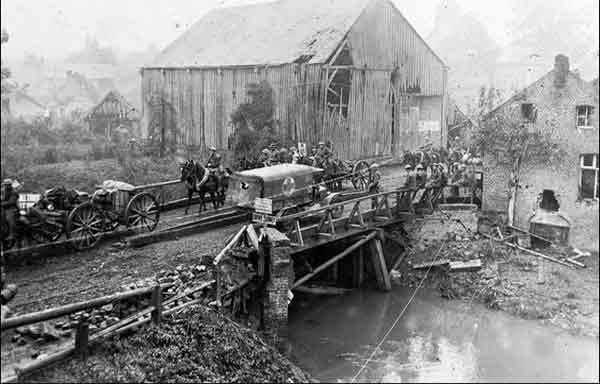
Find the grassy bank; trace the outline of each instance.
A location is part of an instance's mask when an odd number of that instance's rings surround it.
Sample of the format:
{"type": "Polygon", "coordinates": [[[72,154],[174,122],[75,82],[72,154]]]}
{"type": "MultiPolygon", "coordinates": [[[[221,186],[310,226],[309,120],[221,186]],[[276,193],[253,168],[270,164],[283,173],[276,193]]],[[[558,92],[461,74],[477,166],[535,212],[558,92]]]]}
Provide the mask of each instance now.
{"type": "Polygon", "coordinates": [[[107,341],[95,348],[86,362],[74,359],[59,363],[52,367],[23,378],[22,382],[309,382],[311,378],[278,352],[266,344],[253,332],[234,323],[212,310],[202,306],[194,306],[177,315],[167,318],[159,328],[153,326],[124,339],[107,341]]]}
{"type": "MultiPolygon", "coordinates": [[[[480,271],[450,273],[437,268],[432,268],[423,286],[436,290],[447,299],[481,303],[492,309],[501,310],[525,319],[540,320],[567,330],[572,334],[599,337],[599,299],[598,282],[599,266],[597,253],[580,260],[586,264],[586,269],[571,268],[550,262],[544,262],[543,282],[538,280],[538,258],[525,253],[519,253],[499,243],[494,243],[476,236],[455,241],[448,241],[443,247],[438,259],[449,259],[453,261],[465,261],[477,258],[482,259],[483,267],[480,271]]],[[[396,275],[395,284],[414,288],[425,275],[426,270],[413,270],[412,265],[432,261],[441,245],[442,241],[435,241],[417,249],[410,253],[401,266],[400,274],[396,275]]]]}

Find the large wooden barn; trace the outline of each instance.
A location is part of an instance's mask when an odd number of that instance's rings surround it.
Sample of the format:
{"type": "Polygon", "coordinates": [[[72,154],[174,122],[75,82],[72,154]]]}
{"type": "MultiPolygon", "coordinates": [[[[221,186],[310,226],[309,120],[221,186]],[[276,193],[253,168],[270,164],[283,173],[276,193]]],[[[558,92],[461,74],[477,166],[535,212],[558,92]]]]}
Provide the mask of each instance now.
{"type": "Polygon", "coordinates": [[[162,130],[163,138],[183,145],[205,147],[212,145],[225,150],[233,128],[229,117],[239,104],[247,101],[246,86],[266,80],[274,91],[278,133],[311,146],[322,140],[332,140],[336,154],[347,159],[393,154],[431,142],[435,147],[446,143],[445,97],[447,70],[444,64],[391,2],[387,0],[281,0],[273,2],[212,10],[159,54],[154,63],[142,68],[142,94],[144,102],[144,125],[147,133],[162,130]]]}

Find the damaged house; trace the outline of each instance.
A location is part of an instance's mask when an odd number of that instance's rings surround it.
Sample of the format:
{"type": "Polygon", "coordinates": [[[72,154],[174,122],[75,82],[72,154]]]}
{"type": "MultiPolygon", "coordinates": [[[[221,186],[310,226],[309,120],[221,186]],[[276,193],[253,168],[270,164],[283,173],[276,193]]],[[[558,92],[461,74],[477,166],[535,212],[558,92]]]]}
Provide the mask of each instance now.
{"type": "Polygon", "coordinates": [[[89,111],[85,118],[91,133],[111,138],[114,132],[117,128],[126,131],[129,136],[136,136],[139,128],[139,120],[136,110],[118,91],[114,90],[107,93],[103,99],[89,111]]]}
{"type": "MultiPolygon", "coordinates": [[[[598,200],[600,191],[599,172],[598,89],[593,83],[585,81],[569,69],[569,58],[558,54],[553,70],[517,94],[488,114],[486,118],[511,110],[518,111],[523,122],[523,129],[552,132],[552,139],[562,147],[564,154],[556,163],[535,166],[523,164],[514,204],[514,224],[520,228],[531,229],[547,238],[584,249],[598,250],[599,222],[598,200]]],[[[495,165],[490,156],[484,156],[483,209],[507,212],[509,202],[508,179],[510,170],[495,165]]]]}
{"type": "Polygon", "coordinates": [[[313,146],[320,140],[332,140],[337,155],[347,159],[399,153],[431,142],[435,147],[446,144],[445,94],[447,70],[444,64],[391,2],[387,0],[281,0],[273,2],[212,10],[159,54],[154,63],[142,68],[143,124],[147,136],[162,129],[161,137],[179,144],[205,148],[212,145],[225,150],[233,128],[230,119],[231,113],[242,103],[247,102],[247,85],[267,81],[273,91],[277,135],[313,146]]]}

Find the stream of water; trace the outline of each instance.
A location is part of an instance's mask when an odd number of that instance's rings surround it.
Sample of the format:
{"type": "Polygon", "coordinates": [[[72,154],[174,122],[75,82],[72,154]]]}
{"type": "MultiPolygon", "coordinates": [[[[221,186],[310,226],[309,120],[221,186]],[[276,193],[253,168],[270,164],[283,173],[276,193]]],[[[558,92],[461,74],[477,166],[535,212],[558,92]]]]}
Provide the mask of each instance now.
{"type": "MultiPolygon", "coordinates": [[[[464,381],[525,382],[572,381],[599,382],[599,343],[597,338],[575,337],[560,329],[543,326],[539,322],[517,319],[502,312],[489,310],[481,305],[455,301],[448,301],[432,295],[422,294],[415,298],[379,350],[357,378],[355,382],[415,382],[464,381]]],[[[335,297],[297,296],[290,306],[290,338],[293,360],[320,381],[350,382],[397,318],[412,294],[412,290],[395,287],[391,293],[384,293],[373,290],[355,291],[349,294],[335,297]]]]}

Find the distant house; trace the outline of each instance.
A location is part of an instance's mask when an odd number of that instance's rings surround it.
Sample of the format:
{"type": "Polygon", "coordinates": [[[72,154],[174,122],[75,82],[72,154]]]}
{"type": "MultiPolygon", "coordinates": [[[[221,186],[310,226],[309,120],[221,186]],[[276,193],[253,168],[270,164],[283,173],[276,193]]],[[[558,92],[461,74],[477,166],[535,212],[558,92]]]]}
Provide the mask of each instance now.
{"type": "Polygon", "coordinates": [[[85,119],[89,126],[90,132],[97,135],[103,135],[109,138],[113,135],[116,128],[127,130],[130,135],[137,135],[139,131],[139,117],[135,108],[123,97],[117,91],[113,90],[108,93],[100,102],[90,110],[85,119]]]}
{"type": "MultiPolygon", "coordinates": [[[[521,91],[484,117],[490,118],[497,114],[515,115],[523,121],[523,129],[551,132],[557,143],[561,144],[566,153],[559,161],[538,166],[523,164],[515,201],[515,225],[528,229],[541,217],[548,217],[540,211],[555,212],[556,222],[570,226],[570,243],[578,247],[599,250],[599,166],[598,89],[593,83],[584,81],[575,73],[569,70],[569,59],[559,54],[556,58],[554,69],[521,91]]],[[[510,170],[495,164],[489,153],[484,159],[483,209],[507,212],[509,199],[508,179],[510,170]]]]}
{"type": "Polygon", "coordinates": [[[160,128],[161,135],[182,145],[226,147],[234,128],[230,123],[230,115],[242,103],[247,102],[247,89],[250,84],[266,81],[273,90],[277,137],[305,143],[310,147],[323,140],[332,140],[335,154],[346,159],[395,154],[431,143],[436,147],[446,144],[445,104],[447,67],[390,0],[281,0],[272,2],[212,10],[158,55],[155,61],[142,69],[142,85],[144,124],[148,136],[160,128]]]}

